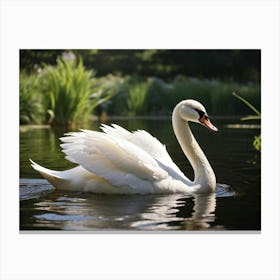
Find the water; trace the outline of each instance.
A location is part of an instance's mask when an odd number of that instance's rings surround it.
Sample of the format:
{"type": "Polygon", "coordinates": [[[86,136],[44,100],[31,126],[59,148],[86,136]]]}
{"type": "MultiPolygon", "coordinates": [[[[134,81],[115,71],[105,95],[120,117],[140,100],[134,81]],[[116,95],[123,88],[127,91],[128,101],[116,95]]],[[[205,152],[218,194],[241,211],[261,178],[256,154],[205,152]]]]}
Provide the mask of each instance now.
{"type": "MultiPolygon", "coordinates": [[[[56,190],[34,170],[30,167],[29,158],[50,169],[62,170],[75,166],[64,159],[64,155],[60,150],[59,139],[65,131],[60,130],[54,131],[48,128],[22,128],[20,134],[20,230],[29,230],[110,231],[163,231],[174,230],[178,231],[195,230],[217,230],[221,231],[232,230],[261,230],[261,190],[260,153],[253,149],[252,142],[254,135],[259,135],[260,129],[255,126],[248,126],[242,127],[243,123],[238,120],[214,120],[215,125],[219,128],[219,133],[213,133],[200,126],[194,125],[190,126],[195,136],[211,163],[216,175],[218,184],[216,193],[208,195],[198,195],[194,196],[178,194],[174,195],[100,195],[85,193],[60,191],[56,190]]],[[[167,149],[173,159],[188,177],[193,178],[193,171],[181,150],[173,134],[170,120],[158,120],[133,119],[129,120],[114,120],[114,122],[130,130],[143,129],[147,130],[167,145],[167,149]]],[[[100,125],[94,121],[89,128],[95,130],[100,125]]]]}

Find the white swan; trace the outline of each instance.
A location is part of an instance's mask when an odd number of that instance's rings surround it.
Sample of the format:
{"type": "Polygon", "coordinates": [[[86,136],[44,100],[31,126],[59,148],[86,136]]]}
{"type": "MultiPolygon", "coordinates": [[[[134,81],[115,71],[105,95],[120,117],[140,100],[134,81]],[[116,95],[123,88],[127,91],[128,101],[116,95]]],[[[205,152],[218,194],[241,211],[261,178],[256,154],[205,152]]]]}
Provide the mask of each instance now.
{"type": "Polygon", "coordinates": [[[44,168],[31,160],[32,167],[39,172],[53,185],[59,189],[109,194],[137,194],[160,193],[209,193],[215,191],[216,185],[215,175],[206,157],[200,148],[189,128],[188,122],[190,121],[202,124],[212,130],[217,131],[216,127],[212,125],[202,104],[194,100],[184,100],[175,106],[172,116],[172,121],[174,132],[183,151],[194,169],[195,178],[193,182],[184,175],[172,160],[165,148],[158,140],[142,129],[132,133],[117,125],[101,125],[102,132],[83,130],[79,132],[72,132],[61,138],[63,151],[66,155],[66,159],[79,165],[77,167],[64,171],[55,171],[44,168]]]}

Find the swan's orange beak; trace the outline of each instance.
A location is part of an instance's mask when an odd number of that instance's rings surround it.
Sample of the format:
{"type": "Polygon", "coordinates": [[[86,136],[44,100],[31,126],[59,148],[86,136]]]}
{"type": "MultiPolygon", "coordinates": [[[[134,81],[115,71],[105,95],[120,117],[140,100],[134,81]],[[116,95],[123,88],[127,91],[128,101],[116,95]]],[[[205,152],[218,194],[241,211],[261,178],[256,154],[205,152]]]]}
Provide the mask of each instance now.
{"type": "Polygon", "coordinates": [[[209,116],[206,116],[205,114],[199,119],[201,123],[211,130],[215,131],[219,131],[218,130],[210,121],[208,117],[209,116]]]}

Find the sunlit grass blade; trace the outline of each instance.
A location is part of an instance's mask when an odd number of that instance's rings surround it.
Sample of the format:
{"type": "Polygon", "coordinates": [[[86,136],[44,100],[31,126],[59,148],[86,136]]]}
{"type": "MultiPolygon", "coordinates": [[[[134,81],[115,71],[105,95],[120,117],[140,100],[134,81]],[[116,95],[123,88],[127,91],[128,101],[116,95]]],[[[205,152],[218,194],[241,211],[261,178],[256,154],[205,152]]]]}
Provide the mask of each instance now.
{"type": "MultiPolygon", "coordinates": [[[[251,116],[247,116],[240,119],[243,121],[250,120],[261,120],[261,113],[249,102],[245,99],[238,95],[234,92],[232,94],[243,102],[257,114],[255,115],[251,116]]],[[[254,136],[253,146],[257,151],[261,151],[261,134],[257,136],[254,136]]]]}
{"type": "Polygon", "coordinates": [[[245,99],[234,92],[232,94],[243,102],[256,113],[256,115],[260,117],[261,115],[261,113],[249,102],[245,99]]]}
{"type": "Polygon", "coordinates": [[[251,115],[253,116],[248,116],[241,118],[242,121],[253,120],[260,120],[261,118],[261,116],[255,115],[251,115]]]}

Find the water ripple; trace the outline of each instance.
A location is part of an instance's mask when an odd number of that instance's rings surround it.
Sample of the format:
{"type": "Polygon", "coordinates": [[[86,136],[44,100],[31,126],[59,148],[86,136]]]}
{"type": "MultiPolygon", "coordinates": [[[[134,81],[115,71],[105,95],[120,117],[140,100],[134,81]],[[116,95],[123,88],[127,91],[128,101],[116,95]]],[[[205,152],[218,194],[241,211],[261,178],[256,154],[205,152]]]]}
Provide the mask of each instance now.
{"type": "Polygon", "coordinates": [[[225,184],[217,183],[216,186],[216,197],[228,197],[235,196],[236,194],[236,193],[229,185],[225,184]]]}
{"type": "Polygon", "coordinates": [[[41,179],[20,179],[20,200],[26,200],[31,199],[38,198],[47,193],[55,189],[47,180],[41,179]]]}

